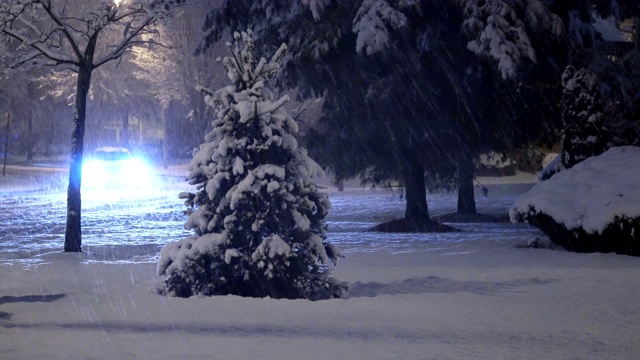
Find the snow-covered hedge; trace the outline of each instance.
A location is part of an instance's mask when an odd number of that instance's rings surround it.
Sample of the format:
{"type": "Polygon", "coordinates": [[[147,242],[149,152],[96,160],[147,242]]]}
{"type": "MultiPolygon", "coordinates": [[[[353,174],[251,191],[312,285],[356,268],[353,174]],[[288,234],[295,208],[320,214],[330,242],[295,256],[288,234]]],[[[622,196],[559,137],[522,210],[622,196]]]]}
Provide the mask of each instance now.
{"type": "Polygon", "coordinates": [[[640,256],[640,147],[624,146],[612,148],[600,155],[589,158],[568,169],[557,173],[547,180],[539,182],[529,191],[518,198],[510,211],[511,222],[527,222],[539,228],[549,236],[551,240],[569,250],[581,252],[611,252],[640,256]]]}

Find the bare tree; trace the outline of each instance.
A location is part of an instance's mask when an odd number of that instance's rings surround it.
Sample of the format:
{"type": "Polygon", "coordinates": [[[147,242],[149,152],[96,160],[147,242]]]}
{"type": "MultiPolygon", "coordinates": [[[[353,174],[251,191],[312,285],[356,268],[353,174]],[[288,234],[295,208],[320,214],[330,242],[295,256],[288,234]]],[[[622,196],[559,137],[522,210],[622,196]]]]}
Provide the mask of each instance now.
{"type": "Polygon", "coordinates": [[[149,49],[140,46],[133,50],[133,62],[139,66],[135,74],[136,78],[148,83],[153,88],[156,99],[160,105],[161,116],[165,135],[163,139],[163,163],[167,164],[167,153],[168,137],[173,136],[174,143],[184,141],[176,141],[176,134],[169,131],[169,105],[177,103],[192,109],[188,117],[192,122],[188,127],[184,126],[180,129],[189,133],[179,135],[189,139],[188,143],[195,148],[201,140],[201,134],[207,130],[213,115],[211,108],[207,106],[201,93],[196,90],[196,85],[213,87],[224,84],[226,78],[225,73],[211,70],[216,67],[223,69],[221,64],[217,64],[215,60],[219,49],[224,43],[212,45],[211,51],[197,55],[193,55],[202,38],[202,25],[207,12],[214,2],[203,2],[191,0],[183,2],[182,10],[163,25],[162,42],[171,46],[149,49]]]}
{"type": "Polygon", "coordinates": [[[0,35],[4,41],[0,57],[6,64],[6,70],[35,66],[52,66],[61,67],[77,73],[77,80],[71,146],[71,156],[67,197],[67,214],[64,249],[67,252],[81,252],[81,177],[87,96],[90,87],[92,74],[95,69],[109,62],[119,59],[132,47],[147,44],[156,44],[153,38],[156,22],[168,15],[171,8],[169,0],[137,0],[91,1],[73,2],[73,7],[67,0],[8,0],[0,4],[0,35]],[[117,31],[119,36],[102,36],[117,31]],[[101,39],[114,40],[107,44],[102,44],[101,39]]]}

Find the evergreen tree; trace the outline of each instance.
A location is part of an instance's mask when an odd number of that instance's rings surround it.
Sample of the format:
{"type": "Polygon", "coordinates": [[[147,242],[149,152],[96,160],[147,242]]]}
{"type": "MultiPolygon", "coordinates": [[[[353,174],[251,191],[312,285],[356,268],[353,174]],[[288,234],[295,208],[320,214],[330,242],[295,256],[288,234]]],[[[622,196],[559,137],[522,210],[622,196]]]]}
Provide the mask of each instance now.
{"type": "Polygon", "coordinates": [[[561,156],[564,167],[568,168],[589,157],[601,154],[610,146],[608,136],[609,130],[604,126],[603,115],[603,105],[601,99],[598,79],[589,69],[582,68],[578,70],[572,66],[568,66],[562,76],[562,84],[564,88],[562,98],[562,115],[563,125],[562,152],[561,156]]]}
{"type": "Polygon", "coordinates": [[[324,219],[331,205],[327,196],[318,192],[311,178],[323,171],[297,143],[293,135],[298,126],[282,106],[290,99],[286,96],[273,102],[273,94],[266,85],[269,76],[280,69],[279,62],[287,49],[283,43],[268,63],[264,58],[257,62],[251,30],[234,34],[235,44],[229,44],[233,55],[222,60],[232,84],[215,92],[204,89],[208,104],[219,109],[218,116],[212,123],[212,129],[190,163],[188,181],[197,188],[197,193],[181,193],[189,209],[185,228],[195,231],[196,236],[169,244],[162,250],[158,274],[167,275],[165,293],[186,297],[194,294],[215,295],[231,294],[256,297],[324,299],[346,295],[346,287],[330,276],[341,255],[339,250],[326,241],[327,228],[324,219]]]}
{"type": "Polygon", "coordinates": [[[638,145],[640,136],[639,105],[640,93],[639,89],[640,73],[636,60],[640,59],[638,55],[638,29],[633,33],[634,43],[617,42],[612,45],[616,47],[614,54],[594,25],[596,17],[612,17],[619,26],[623,19],[633,19],[636,24],[640,9],[635,1],[581,0],[556,9],[566,23],[568,37],[569,51],[566,62],[568,65],[562,75],[563,94],[562,99],[562,167],[571,167],[588,157],[598,155],[613,146],[638,145]]]}

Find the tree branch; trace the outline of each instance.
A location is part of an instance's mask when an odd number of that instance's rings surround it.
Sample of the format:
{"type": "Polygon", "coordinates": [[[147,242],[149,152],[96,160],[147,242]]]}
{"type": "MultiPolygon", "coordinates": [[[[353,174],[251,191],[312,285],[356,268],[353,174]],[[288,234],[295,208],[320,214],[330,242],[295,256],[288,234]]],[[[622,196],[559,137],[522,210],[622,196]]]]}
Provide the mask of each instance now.
{"type": "MultiPolygon", "coordinates": [[[[145,43],[143,40],[137,41],[132,40],[141,34],[145,28],[156,20],[155,16],[148,16],[144,21],[127,36],[124,36],[120,43],[118,44],[112,52],[108,54],[102,59],[98,61],[94,62],[94,67],[96,68],[123,55],[126,50],[134,46],[137,42],[138,44],[145,43]]],[[[146,43],[153,43],[150,41],[146,41],[146,43]]]]}
{"type": "Polygon", "coordinates": [[[77,64],[79,63],[61,53],[52,50],[52,48],[45,45],[40,42],[32,42],[23,35],[13,31],[5,27],[2,32],[10,37],[22,42],[19,47],[28,47],[36,50],[37,54],[30,54],[26,55],[26,59],[22,59],[18,60],[18,65],[11,65],[12,68],[16,68],[23,65],[29,61],[41,56],[45,57],[60,64],[77,64]]]}
{"type": "Polygon", "coordinates": [[[52,11],[52,6],[50,1],[47,6],[42,0],[36,1],[41,4],[43,8],[49,17],[54,23],[60,27],[60,29],[66,38],[73,51],[77,57],[79,62],[83,61],[84,57],[73,37],[69,31],[68,31],[66,23],[62,22],[52,11]]]}

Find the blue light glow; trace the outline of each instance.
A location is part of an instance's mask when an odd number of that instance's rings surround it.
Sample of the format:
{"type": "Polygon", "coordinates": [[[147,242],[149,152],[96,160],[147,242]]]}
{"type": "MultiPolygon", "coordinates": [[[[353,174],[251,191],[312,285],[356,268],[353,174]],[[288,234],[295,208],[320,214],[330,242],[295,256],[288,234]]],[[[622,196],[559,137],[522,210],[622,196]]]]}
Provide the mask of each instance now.
{"type": "Polygon", "coordinates": [[[135,190],[140,190],[151,187],[154,179],[152,168],[143,159],[132,156],[126,149],[118,148],[99,148],[94,153],[92,157],[86,159],[83,164],[83,170],[82,189],[84,192],[103,193],[107,196],[115,192],[135,190]]]}

